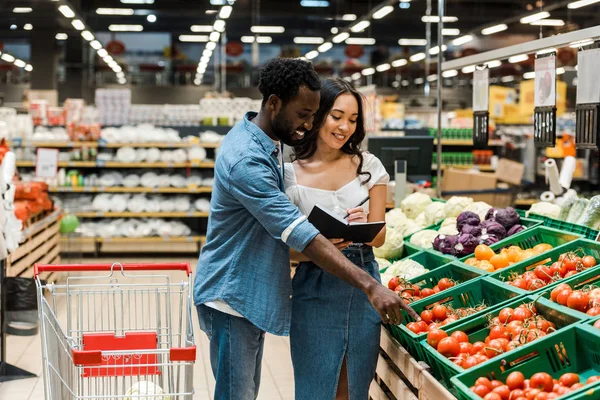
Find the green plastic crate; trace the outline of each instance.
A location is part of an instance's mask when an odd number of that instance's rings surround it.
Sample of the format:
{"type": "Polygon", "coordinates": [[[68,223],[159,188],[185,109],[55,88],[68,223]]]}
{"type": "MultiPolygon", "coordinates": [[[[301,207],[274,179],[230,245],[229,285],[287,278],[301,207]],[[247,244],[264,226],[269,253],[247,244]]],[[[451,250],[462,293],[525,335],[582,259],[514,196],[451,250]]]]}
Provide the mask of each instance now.
{"type": "MultiPolygon", "coordinates": [[[[456,331],[463,331],[469,336],[469,340],[472,344],[477,341],[484,341],[489,333],[488,325],[489,320],[499,315],[500,311],[506,307],[515,308],[522,304],[536,302],[536,309],[539,315],[543,316],[549,321],[553,322],[559,329],[550,335],[556,334],[560,329],[573,324],[578,323],[585,319],[571,312],[561,310],[562,307],[546,299],[533,296],[525,296],[518,298],[499,307],[495,307],[491,309],[486,313],[475,318],[471,318],[451,328],[443,328],[449,335],[456,331]]],[[[439,353],[424,340],[420,343],[424,347],[425,361],[431,368],[432,373],[436,378],[441,379],[448,387],[452,377],[457,375],[466,371],[439,353]]],[[[498,363],[502,357],[495,357],[485,363],[498,363]]]]}
{"type": "MultiPolygon", "coordinates": [[[[418,277],[409,280],[410,283],[419,285],[421,289],[426,288],[432,288],[443,278],[449,278],[457,282],[457,285],[462,284],[486,274],[485,271],[478,269],[456,261],[444,265],[418,277]]],[[[431,254],[436,257],[441,257],[435,254],[431,254]]]]}
{"type": "MultiPolygon", "coordinates": [[[[574,251],[581,249],[584,255],[593,255],[600,263],[600,243],[584,239],[578,239],[557,247],[551,250],[531,258],[502,269],[487,276],[509,285],[506,282],[511,274],[523,274],[524,272],[533,270],[540,263],[546,260],[551,259],[545,265],[550,265],[557,260],[561,254],[574,251]]],[[[518,289],[524,294],[533,294],[547,291],[566,280],[562,279],[544,287],[534,291],[529,291],[518,289]]]]}
{"type": "MultiPolygon", "coordinates": [[[[460,400],[482,400],[469,389],[479,377],[486,377],[504,382],[511,372],[521,371],[528,380],[534,373],[541,372],[549,373],[553,378],[558,379],[562,374],[570,372],[579,374],[583,383],[592,375],[600,375],[600,335],[592,327],[583,325],[574,325],[554,334],[532,342],[499,358],[503,362],[489,362],[475,367],[451,379],[451,383],[455,387],[460,400]]],[[[600,398],[600,382],[595,382],[560,398],[562,400],[585,399],[594,400],[600,398]]]]}
{"type": "MultiPolygon", "coordinates": [[[[410,304],[411,306],[419,315],[423,310],[432,308],[437,303],[449,305],[454,308],[473,307],[483,302],[490,307],[498,306],[507,302],[511,299],[520,296],[519,292],[497,282],[480,277],[472,280],[416,302],[410,304]]],[[[417,334],[407,329],[405,325],[413,320],[405,311],[401,311],[402,320],[400,325],[389,327],[394,336],[413,357],[420,361],[424,359],[424,349],[419,343],[426,338],[427,333],[417,334]]],[[[444,328],[450,328],[464,321],[459,320],[455,322],[445,325],[444,328]]],[[[488,309],[484,309],[466,318],[473,318],[478,315],[484,314],[488,309]]]]}
{"type": "Polygon", "coordinates": [[[542,221],[543,226],[557,229],[582,235],[584,237],[591,240],[597,240],[599,235],[600,235],[600,231],[585,226],[572,223],[555,219],[548,217],[535,214],[530,214],[530,218],[535,219],[542,221]]]}

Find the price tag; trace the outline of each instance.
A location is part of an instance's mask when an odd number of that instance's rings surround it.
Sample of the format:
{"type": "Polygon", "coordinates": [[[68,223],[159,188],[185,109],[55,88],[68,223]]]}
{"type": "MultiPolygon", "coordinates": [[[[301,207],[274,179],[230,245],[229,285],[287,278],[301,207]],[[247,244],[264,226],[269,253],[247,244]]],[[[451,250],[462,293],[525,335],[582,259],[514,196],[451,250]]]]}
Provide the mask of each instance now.
{"type": "Polygon", "coordinates": [[[187,212],[188,217],[194,217],[195,214],[194,211],[188,211],[188,214],[187,212]]]}
{"type": "Polygon", "coordinates": [[[58,149],[38,148],[36,155],[36,176],[39,178],[47,178],[52,179],[57,176],[58,169],[59,151],[58,149]]]}
{"type": "Polygon", "coordinates": [[[97,159],[96,162],[96,166],[99,167],[105,167],[106,165],[106,161],[102,159],[97,159]]]}
{"type": "Polygon", "coordinates": [[[97,212],[97,216],[99,217],[103,217],[104,216],[104,212],[97,212]]]}
{"type": "Polygon", "coordinates": [[[474,145],[487,145],[489,138],[489,68],[483,69],[475,69],[473,77],[473,108],[474,112],[473,135],[473,139],[474,145]]]}
{"type": "Polygon", "coordinates": [[[106,147],[108,143],[107,142],[105,139],[99,139],[98,142],[98,147],[106,147]]]}
{"type": "Polygon", "coordinates": [[[554,147],[556,142],[556,53],[538,55],[535,60],[534,107],[534,145],[541,148],[554,147]]]}
{"type": "Polygon", "coordinates": [[[13,147],[21,147],[23,143],[23,142],[22,138],[14,138],[13,137],[12,142],[13,147]]]}

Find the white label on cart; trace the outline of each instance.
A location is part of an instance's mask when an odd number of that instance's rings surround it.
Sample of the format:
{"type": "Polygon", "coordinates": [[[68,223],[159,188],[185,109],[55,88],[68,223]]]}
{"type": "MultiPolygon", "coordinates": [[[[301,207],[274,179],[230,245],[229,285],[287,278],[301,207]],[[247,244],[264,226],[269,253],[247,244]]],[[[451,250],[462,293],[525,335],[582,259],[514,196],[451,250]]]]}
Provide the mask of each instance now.
{"type": "Polygon", "coordinates": [[[36,177],[43,178],[54,179],[57,175],[58,169],[59,151],[58,149],[38,148],[37,150],[36,163],[36,177]]]}
{"type": "Polygon", "coordinates": [[[534,101],[535,99],[534,107],[552,107],[556,105],[556,56],[554,54],[542,57],[535,60],[535,94],[534,101]]]}
{"type": "Polygon", "coordinates": [[[576,104],[592,104],[600,102],[600,79],[598,79],[598,72],[600,69],[600,49],[591,49],[593,50],[580,51],[578,54],[578,63],[577,94],[576,104]]]}
{"type": "Polygon", "coordinates": [[[488,111],[489,105],[489,69],[485,68],[486,69],[474,71],[473,78],[473,111],[488,111]]]}

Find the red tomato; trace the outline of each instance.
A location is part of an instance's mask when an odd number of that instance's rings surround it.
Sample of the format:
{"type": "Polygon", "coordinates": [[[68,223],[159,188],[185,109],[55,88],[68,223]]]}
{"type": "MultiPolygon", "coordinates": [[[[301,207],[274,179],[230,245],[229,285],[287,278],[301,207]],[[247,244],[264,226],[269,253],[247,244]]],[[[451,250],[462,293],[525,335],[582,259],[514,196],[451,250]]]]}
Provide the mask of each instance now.
{"type": "Polygon", "coordinates": [[[530,384],[532,388],[540,389],[546,392],[551,392],[553,388],[554,383],[552,377],[548,373],[540,372],[533,375],[530,379],[530,384]]]}
{"type": "Polygon", "coordinates": [[[391,290],[397,289],[395,288],[398,287],[400,279],[399,277],[394,277],[390,279],[388,283],[388,288],[391,290]]]}
{"type": "Polygon", "coordinates": [[[442,305],[436,305],[432,310],[434,319],[440,321],[442,321],[446,319],[448,315],[448,308],[442,305]]]}
{"type": "Polygon", "coordinates": [[[408,289],[412,289],[412,295],[415,296],[419,296],[420,294],[420,287],[417,285],[413,285],[408,289]]]}
{"type": "Polygon", "coordinates": [[[558,293],[556,301],[558,304],[566,306],[568,301],[569,296],[570,296],[573,291],[569,288],[570,289],[565,289],[561,291],[558,293]]]}
{"type": "Polygon", "coordinates": [[[591,300],[596,300],[600,301],[600,288],[594,288],[588,293],[590,297],[591,300]]]}
{"type": "Polygon", "coordinates": [[[510,390],[507,385],[504,385],[497,387],[492,390],[492,393],[496,393],[499,394],[502,399],[503,400],[509,400],[510,394],[510,390]]]}
{"type": "Polygon", "coordinates": [[[501,325],[491,327],[489,335],[490,339],[493,339],[508,338],[509,336],[505,326],[501,325]]]}
{"type": "Polygon", "coordinates": [[[469,341],[467,334],[461,331],[454,331],[450,336],[455,339],[460,343],[469,341]]]}
{"type": "Polygon", "coordinates": [[[547,333],[551,326],[551,323],[545,319],[539,318],[536,323],[536,328],[540,330],[545,333],[547,333]]]}
{"type": "Polygon", "coordinates": [[[567,305],[568,307],[582,312],[586,312],[588,308],[589,302],[590,300],[588,295],[580,291],[573,291],[567,300],[567,305]]]}
{"type": "Polygon", "coordinates": [[[509,395],[509,400],[517,400],[521,398],[525,398],[524,393],[524,391],[520,389],[514,389],[516,390],[512,390],[510,396],[509,395]]]}
{"type": "Polygon", "coordinates": [[[474,355],[478,353],[482,352],[486,345],[483,342],[479,341],[474,343],[473,344],[472,350],[471,354],[474,355]]]}
{"type": "Polygon", "coordinates": [[[560,384],[566,387],[570,387],[574,385],[575,384],[580,382],[580,376],[574,373],[564,373],[559,379],[560,384]]]}
{"type": "Polygon", "coordinates": [[[524,373],[518,372],[520,371],[516,371],[509,374],[506,380],[506,383],[510,390],[521,389],[523,388],[523,386],[525,378],[523,374],[524,373]]]}
{"type": "Polygon", "coordinates": [[[437,329],[438,329],[438,324],[436,323],[431,323],[430,325],[429,323],[427,330],[430,331],[437,329]]]}
{"type": "Polygon", "coordinates": [[[436,349],[437,349],[439,342],[443,339],[448,337],[447,333],[445,331],[438,329],[432,329],[434,330],[430,330],[427,336],[427,341],[429,345],[436,349]]]}
{"type": "Polygon", "coordinates": [[[427,288],[423,288],[420,293],[422,298],[425,298],[431,296],[435,294],[435,292],[433,289],[427,288]]]}
{"type": "Polygon", "coordinates": [[[501,386],[504,384],[501,381],[497,380],[492,380],[491,383],[493,388],[496,388],[501,386]]]}
{"type": "Polygon", "coordinates": [[[482,398],[486,395],[491,392],[491,388],[487,386],[483,385],[476,385],[472,391],[477,395],[482,398]]]}
{"type": "Polygon", "coordinates": [[[425,311],[422,311],[420,316],[422,320],[423,321],[427,324],[430,324],[433,320],[433,315],[432,311],[428,310],[423,310],[425,311]]]}
{"type": "Polygon", "coordinates": [[[502,324],[506,324],[509,320],[513,312],[513,309],[509,307],[506,307],[501,310],[498,316],[499,320],[502,324]]]}
{"type": "Polygon", "coordinates": [[[449,337],[443,337],[439,342],[437,346],[438,352],[448,358],[451,357],[457,357],[460,352],[460,347],[459,343],[455,338],[449,337]]]}
{"type": "Polygon", "coordinates": [[[532,280],[537,279],[537,277],[533,271],[527,271],[522,275],[522,279],[523,279],[528,283],[532,280]]]}
{"type": "Polygon", "coordinates": [[[577,271],[575,270],[573,270],[566,273],[565,278],[569,278],[577,274],[577,271]]]}
{"type": "Polygon", "coordinates": [[[578,261],[578,257],[572,254],[570,254],[566,257],[565,257],[563,261],[562,260],[564,266],[566,267],[567,271],[574,271],[577,269],[578,261]]]}
{"type": "Polygon", "coordinates": [[[532,280],[529,284],[527,288],[528,291],[534,291],[541,288],[545,287],[547,284],[547,282],[543,280],[538,278],[539,279],[532,280]]]}
{"type": "Polygon", "coordinates": [[[486,400],[503,400],[501,396],[497,393],[493,392],[491,392],[486,395],[485,395],[483,399],[486,400]]]}
{"type": "Polygon", "coordinates": [[[592,308],[591,308],[585,313],[591,316],[595,316],[600,315],[600,307],[594,307],[592,308]]]}
{"type": "Polygon", "coordinates": [[[515,309],[511,318],[511,322],[513,320],[521,321],[524,322],[524,321],[532,316],[532,314],[530,310],[523,308],[519,307],[515,309]]]}
{"type": "Polygon", "coordinates": [[[418,334],[422,332],[420,325],[419,325],[415,322],[411,322],[406,325],[406,328],[412,331],[413,333],[418,334]]]}
{"type": "Polygon", "coordinates": [[[600,319],[596,321],[593,325],[594,328],[600,329],[600,319]]]}
{"type": "Polygon", "coordinates": [[[484,350],[484,354],[489,358],[490,358],[494,357],[504,352],[504,346],[502,342],[501,342],[497,339],[492,339],[484,350]]]}
{"type": "Polygon", "coordinates": [[[438,283],[437,287],[438,286],[440,290],[441,291],[442,291],[454,286],[455,284],[451,279],[447,278],[442,278],[438,283]]]}
{"type": "Polygon", "coordinates": [[[551,297],[550,297],[552,301],[556,302],[558,294],[563,290],[568,290],[572,288],[567,284],[566,283],[562,283],[558,285],[552,290],[551,295],[551,297]]]}
{"type": "Polygon", "coordinates": [[[518,288],[525,290],[527,290],[528,283],[529,282],[524,279],[520,278],[518,278],[513,281],[512,280],[512,285],[518,288]]]}
{"type": "Polygon", "coordinates": [[[594,267],[596,264],[596,259],[592,256],[588,255],[584,257],[583,256],[582,262],[584,266],[586,269],[589,268],[594,267]]]}
{"type": "Polygon", "coordinates": [[[468,369],[473,367],[479,364],[477,357],[470,356],[466,358],[462,365],[462,366],[464,369],[468,369]]]}
{"type": "Polygon", "coordinates": [[[487,378],[483,377],[479,377],[475,382],[475,386],[482,385],[483,385],[489,388],[490,390],[490,392],[493,387],[491,381],[487,378]]]}
{"type": "Polygon", "coordinates": [[[581,388],[584,387],[584,384],[580,383],[576,383],[574,384],[570,387],[571,391],[572,389],[573,391],[581,388]]]}
{"type": "Polygon", "coordinates": [[[600,376],[592,376],[587,379],[586,384],[589,384],[597,381],[600,380],[600,376]]]}
{"type": "Polygon", "coordinates": [[[460,349],[460,353],[464,353],[470,355],[471,355],[471,353],[473,346],[471,343],[467,342],[459,342],[460,349]]]}
{"type": "Polygon", "coordinates": [[[435,285],[433,289],[434,293],[439,293],[440,291],[440,289],[438,285],[435,285]]]}
{"type": "Polygon", "coordinates": [[[535,400],[538,394],[542,392],[540,389],[534,388],[532,389],[530,389],[528,393],[526,395],[527,400],[535,400]]]}
{"type": "Polygon", "coordinates": [[[540,279],[547,283],[551,281],[552,279],[552,273],[549,267],[548,267],[544,265],[538,265],[534,270],[535,275],[540,279]]]}

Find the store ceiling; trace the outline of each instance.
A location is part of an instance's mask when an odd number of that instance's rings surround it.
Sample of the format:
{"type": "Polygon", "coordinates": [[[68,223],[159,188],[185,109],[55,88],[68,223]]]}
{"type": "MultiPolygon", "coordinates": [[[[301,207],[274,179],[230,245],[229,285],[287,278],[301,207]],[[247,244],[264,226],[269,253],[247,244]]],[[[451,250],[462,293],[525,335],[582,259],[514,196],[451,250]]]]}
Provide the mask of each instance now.
{"type": "MultiPolygon", "coordinates": [[[[312,8],[302,7],[299,0],[236,0],[231,18],[227,21],[227,36],[234,40],[251,33],[250,28],[254,24],[284,26],[286,30],[284,34],[272,34],[273,42],[279,44],[292,44],[295,36],[312,36],[328,38],[331,34],[331,28],[348,26],[351,22],[340,20],[343,14],[354,14],[360,17],[379,4],[381,0],[329,0],[330,6],[325,8],[312,8]]],[[[79,12],[95,32],[107,31],[110,24],[142,24],[145,32],[170,32],[174,35],[189,34],[191,25],[212,25],[216,14],[207,14],[207,10],[218,10],[218,6],[211,5],[209,0],[157,0],[151,5],[124,4],[119,0],[81,0],[71,2],[76,8],[79,2],[79,12]],[[158,17],[155,23],[148,22],[145,15],[120,16],[110,15],[98,15],[95,9],[100,8],[133,8],[137,10],[146,10],[158,17]]],[[[35,30],[63,31],[73,30],[68,21],[56,9],[58,3],[47,0],[3,0],[0,5],[0,38],[27,38],[30,32],[22,30],[26,23],[32,24],[35,30]],[[12,8],[28,6],[34,10],[26,14],[14,14],[12,8]],[[16,25],[16,29],[11,29],[11,25],[16,25]]],[[[491,25],[535,11],[536,0],[446,0],[446,15],[458,16],[458,22],[444,24],[448,28],[457,28],[464,34],[487,25],[491,25]]],[[[426,8],[427,0],[413,0],[408,9],[402,9],[396,4],[394,12],[380,20],[373,20],[370,28],[364,32],[353,36],[375,38],[378,44],[396,45],[399,38],[425,38],[425,25],[421,20],[426,8]]],[[[577,10],[569,10],[565,7],[551,11],[551,17],[565,20],[569,28],[594,26],[600,23],[600,3],[577,10]]],[[[509,24],[509,30],[503,33],[520,34],[539,34],[539,27],[517,23],[509,24]]],[[[545,7],[567,3],[563,0],[545,1],[545,7]]],[[[437,0],[433,0],[433,14],[437,14],[437,0]]],[[[557,28],[544,27],[545,35],[557,28]]]]}

